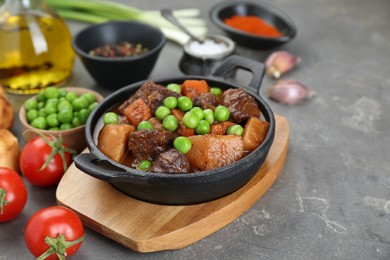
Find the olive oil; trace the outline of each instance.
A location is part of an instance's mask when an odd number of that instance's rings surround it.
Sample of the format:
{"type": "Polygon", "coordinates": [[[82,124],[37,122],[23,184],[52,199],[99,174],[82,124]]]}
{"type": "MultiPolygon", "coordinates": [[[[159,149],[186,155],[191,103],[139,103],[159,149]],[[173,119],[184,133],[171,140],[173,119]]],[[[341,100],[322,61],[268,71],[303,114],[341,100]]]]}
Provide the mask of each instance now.
{"type": "Polygon", "coordinates": [[[71,74],[73,68],[74,54],[71,45],[71,34],[66,24],[58,15],[35,9],[29,10],[23,10],[14,14],[9,15],[2,13],[0,17],[0,82],[10,93],[25,94],[29,94],[36,93],[48,86],[62,85],[71,74]]]}

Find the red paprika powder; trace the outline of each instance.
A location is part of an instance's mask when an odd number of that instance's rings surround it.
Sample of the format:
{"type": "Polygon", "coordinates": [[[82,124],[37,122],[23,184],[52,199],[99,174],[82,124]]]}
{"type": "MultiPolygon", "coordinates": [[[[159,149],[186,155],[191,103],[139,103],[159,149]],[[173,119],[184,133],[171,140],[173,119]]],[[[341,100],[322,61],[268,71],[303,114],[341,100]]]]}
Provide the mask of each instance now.
{"type": "Polygon", "coordinates": [[[279,37],[283,34],[279,31],[273,26],[267,23],[262,19],[260,17],[254,16],[243,16],[235,15],[225,20],[224,21],[225,24],[239,30],[254,34],[261,36],[272,37],[279,37]]]}

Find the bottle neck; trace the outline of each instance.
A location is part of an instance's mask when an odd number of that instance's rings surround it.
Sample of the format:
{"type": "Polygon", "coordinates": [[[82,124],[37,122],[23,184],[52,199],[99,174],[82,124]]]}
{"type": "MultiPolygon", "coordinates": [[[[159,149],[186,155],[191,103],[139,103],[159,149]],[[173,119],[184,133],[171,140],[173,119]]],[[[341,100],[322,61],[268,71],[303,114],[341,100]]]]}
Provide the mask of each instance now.
{"type": "Polygon", "coordinates": [[[20,10],[24,10],[39,9],[43,6],[41,5],[44,4],[44,1],[40,0],[7,0],[7,2],[11,2],[20,10]]]}
{"type": "Polygon", "coordinates": [[[28,13],[34,13],[34,14],[42,16],[42,15],[57,16],[57,14],[55,10],[46,4],[44,0],[6,0],[4,4],[0,7],[0,22],[1,24],[1,20],[13,14],[28,13]]]}

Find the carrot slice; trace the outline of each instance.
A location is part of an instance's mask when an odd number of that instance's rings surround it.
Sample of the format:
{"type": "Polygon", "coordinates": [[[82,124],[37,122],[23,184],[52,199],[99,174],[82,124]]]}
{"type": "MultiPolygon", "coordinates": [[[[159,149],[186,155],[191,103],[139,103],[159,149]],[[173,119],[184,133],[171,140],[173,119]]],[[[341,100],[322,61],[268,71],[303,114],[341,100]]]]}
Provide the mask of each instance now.
{"type": "Polygon", "coordinates": [[[173,109],[171,110],[171,114],[174,116],[180,121],[183,119],[185,113],[184,112],[180,110],[175,108],[176,109],[173,109]]]}
{"type": "Polygon", "coordinates": [[[149,107],[142,99],[138,99],[124,109],[124,114],[132,125],[137,126],[141,121],[148,120],[151,116],[151,112],[149,107]]]}
{"type": "Polygon", "coordinates": [[[187,137],[195,135],[195,130],[190,128],[188,128],[185,126],[184,126],[183,122],[179,122],[179,126],[178,133],[179,135],[187,137]]]}
{"type": "Polygon", "coordinates": [[[185,80],[182,84],[182,91],[184,95],[190,98],[194,98],[198,96],[202,93],[208,93],[210,90],[210,88],[208,84],[205,80],[185,80]]]}

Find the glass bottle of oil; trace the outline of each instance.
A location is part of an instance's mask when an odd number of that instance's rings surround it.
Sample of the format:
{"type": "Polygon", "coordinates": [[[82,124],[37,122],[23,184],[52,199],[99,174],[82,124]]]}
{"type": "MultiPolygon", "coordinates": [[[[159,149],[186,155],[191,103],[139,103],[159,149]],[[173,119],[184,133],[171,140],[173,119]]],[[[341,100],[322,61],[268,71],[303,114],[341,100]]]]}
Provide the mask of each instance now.
{"type": "Polygon", "coordinates": [[[42,0],[6,0],[0,9],[0,82],[10,93],[25,94],[31,94],[36,93],[48,86],[58,86],[65,83],[72,71],[74,63],[74,53],[71,46],[71,34],[66,24],[60,16],[42,0]]]}

